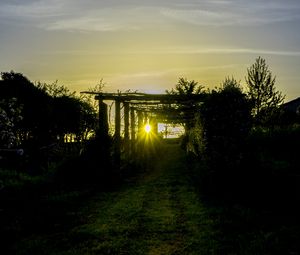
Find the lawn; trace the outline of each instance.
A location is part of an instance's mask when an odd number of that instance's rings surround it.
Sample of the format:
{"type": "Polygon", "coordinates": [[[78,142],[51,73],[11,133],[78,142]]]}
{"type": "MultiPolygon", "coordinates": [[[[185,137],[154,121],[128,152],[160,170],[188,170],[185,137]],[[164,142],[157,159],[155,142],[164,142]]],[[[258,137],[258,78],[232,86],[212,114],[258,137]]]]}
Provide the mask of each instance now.
{"type": "Polygon", "coordinates": [[[25,230],[20,232],[13,245],[12,252],[16,254],[299,254],[298,238],[300,233],[299,223],[278,213],[260,208],[254,208],[238,204],[227,204],[221,201],[209,201],[200,194],[194,177],[195,171],[187,167],[187,159],[184,152],[175,144],[166,144],[162,146],[159,157],[153,159],[137,177],[128,179],[121,187],[113,191],[101,192],[90,194],[61,194],[44,197],[45,208],[34,212],[25,230]],[[55,214],[43,217],[38,214],[44,214],[47,207],[55,214]]]}

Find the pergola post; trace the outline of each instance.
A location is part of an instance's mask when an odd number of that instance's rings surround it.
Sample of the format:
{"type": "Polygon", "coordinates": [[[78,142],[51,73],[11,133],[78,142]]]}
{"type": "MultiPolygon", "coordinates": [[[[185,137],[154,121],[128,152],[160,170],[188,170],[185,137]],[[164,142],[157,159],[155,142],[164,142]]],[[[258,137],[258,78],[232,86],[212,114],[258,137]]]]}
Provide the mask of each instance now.
{"type": "Polygon", "coordinates": [[[124,147],[125,145],[124,150],[127,155],[129,152],[129,103],[127,102],[125,102],[123,103],[124,107],[124,147]]]}
{"type": "Polygon", "coordinates": [[[147,125],[149,121],[147,112],[144,112],[143,117],[143,124],[142,128],[146,125],[147,125]]]}
{"type": "Polygon", "coordinates": [[[143,113],[140,111],[137,112],[138,116],[138,139],[142,138],[141,137],[141,134],[144,123],[143,120],[143,113]]]}
{"type": "Polygon", "coordinates": [[[99,131],[98,136],[99,134],[100,139],[103,139],[108,136],[108,119],[107,108],[107,104],[106,104],[101,100],[99,100],[99,131]]]}
{"type": "Polygon", "coordinates": [[[121,125],[121,117],[120,106],[120,102],[117,98],[115,101],[115,132],[114,136],[115,140],[115,162],[118,167],[120,164],[121,145],[120,137],[121,125]]]}
{"type": "Polygon", "coordinates": [[[135,112],[134,108],[130,108],[130,119],[131,135],[131,152],[134,156],[135,152],[135,112]]]}
{"type": "Polygon", "coordinates": [[[158,125],[157,121],[155,117],[152,117],[150,120],[150,124],[152,128],[154,134],[157,135],[158,135],[158,125]]]}

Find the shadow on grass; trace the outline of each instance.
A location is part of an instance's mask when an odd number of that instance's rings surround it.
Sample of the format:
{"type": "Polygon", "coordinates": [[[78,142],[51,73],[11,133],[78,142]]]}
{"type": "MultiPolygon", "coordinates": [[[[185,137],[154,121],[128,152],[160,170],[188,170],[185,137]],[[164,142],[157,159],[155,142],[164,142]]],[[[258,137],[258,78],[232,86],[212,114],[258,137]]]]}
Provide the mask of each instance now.
{"type": "Polygon", "coordinates": [[[271,175],[268,170],[256,167],[250,174],[242,174],[224,175],[213,176],[207,166],[202,162],[192,157],[189,161],[189,175],[192,176],[193,183],[198,189],[199,195],[204,204],[207,209],[209,216],[216,223],[216,227],[222,233],[218,241],[220,248],[220,254],[300,254],[300,246],[299,239],[300,235],[299,202],[300,202],[299,191],[300,181],[292,176],[282,175],[271,175]]]}

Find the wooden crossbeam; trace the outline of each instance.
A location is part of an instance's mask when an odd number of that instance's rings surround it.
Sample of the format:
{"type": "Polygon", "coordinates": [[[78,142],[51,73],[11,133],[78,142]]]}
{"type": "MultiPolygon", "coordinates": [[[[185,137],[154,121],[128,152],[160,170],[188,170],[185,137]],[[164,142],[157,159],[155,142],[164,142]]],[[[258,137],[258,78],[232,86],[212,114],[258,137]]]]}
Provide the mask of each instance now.
{"type": "Polygon", "coordinates": [[[121,102],[140,101],[157,101],[165,103],[171,103],[169,102],[175,103],[186,102],[195,101],[199,101],[203,100],[204,96],[204,95],[200,94],[182,95],[159,94],[155,94],[133,93],[104,93],[92,92],[84,91],[80,93],[90,94],[94,94],[96,100],[117,100],[121,102]]]}

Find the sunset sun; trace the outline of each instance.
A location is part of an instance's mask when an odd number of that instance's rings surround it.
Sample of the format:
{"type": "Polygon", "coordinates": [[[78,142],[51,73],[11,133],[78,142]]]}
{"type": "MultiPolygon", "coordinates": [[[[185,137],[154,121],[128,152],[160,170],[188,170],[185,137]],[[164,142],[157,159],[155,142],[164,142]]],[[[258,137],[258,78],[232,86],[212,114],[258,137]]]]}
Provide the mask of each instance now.
{"type": "Polygon", "coordinates": [[[144,130],[148,135],[151,131],[151,127],[150,124],[146,124],[144,128],[144,130]]]}

